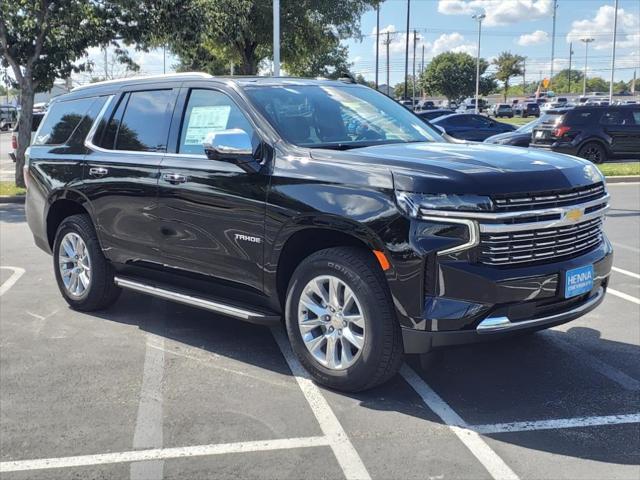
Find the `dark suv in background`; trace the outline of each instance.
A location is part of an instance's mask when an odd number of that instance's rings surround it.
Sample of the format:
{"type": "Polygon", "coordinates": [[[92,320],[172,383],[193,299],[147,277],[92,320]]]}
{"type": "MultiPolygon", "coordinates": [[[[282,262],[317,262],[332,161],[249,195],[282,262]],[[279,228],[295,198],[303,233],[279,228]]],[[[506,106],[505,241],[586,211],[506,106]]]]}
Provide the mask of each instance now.
{"type": "Polygon", "coordinates": [[[574,108],[566,113],[554,124],[541,124],[535,127],[532,133],[532,139],[531,146],[582,157],[596,163],[600,163],[610,159],[619,158],[640,160],[640,105],[623,105],[621,106],[582,106],[574,108]]]}
{"type": "Polygon", "coordinates": [[[519,116],[523,118],[526,118],[530,116],[539,117],[540,115],[540,108],[538,103],[532,102],[525,103],[519,103],[513,106],[513,111],[515,116],[519,116]]]}
{"type": "Polygon", "coordinates": [[[357,391],[375,386],[395,375],[404,353],[424,353],[436,347],[507,337],[568,322],[593,309],[604,299],[612,261],[612,249],[601,228],[609,197],[603,177],[591,163],[555,154],[481,144],[447,143],[430,126],[401,105],[368,87],[336,81],[277,78],[216,78],[203,74],[183,74],[91,84],[54,99],[28,153],[26,214],[36,245],[53,254],[53,267],[60,292],[72,308],[88,312],[110,306],[124,288],[259,324],[285,324],[293,350],[316,380],[336,389],[357,391]]]}

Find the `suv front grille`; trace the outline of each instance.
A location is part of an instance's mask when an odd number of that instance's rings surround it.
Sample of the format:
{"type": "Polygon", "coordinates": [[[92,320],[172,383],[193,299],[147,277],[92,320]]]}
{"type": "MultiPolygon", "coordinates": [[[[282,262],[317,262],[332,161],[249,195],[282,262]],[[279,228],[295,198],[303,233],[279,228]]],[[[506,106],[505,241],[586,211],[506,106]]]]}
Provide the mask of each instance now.
{"type": "Polygon", "coordinates": [[[480,262],[491,265],[506,265],[546,261],[575,256],[585,253],[598,247],[603,242],[602,227],[603,220],[600,216],[591,220],[571,225],[554,228],[547,228],[535,230],[492,233],[484,233],[480,234],[479,257],[480,262]]]}
{"type": "Polygon", "coordinates": [[[601,182],[595,184],[568,190],[539,192],[529,194],[503,195],[497,195],[492,198],[498,212],[523,211],[538,209],[572,205],[583,203],[605,196],[606,192],[603,183],[601,182]]]}

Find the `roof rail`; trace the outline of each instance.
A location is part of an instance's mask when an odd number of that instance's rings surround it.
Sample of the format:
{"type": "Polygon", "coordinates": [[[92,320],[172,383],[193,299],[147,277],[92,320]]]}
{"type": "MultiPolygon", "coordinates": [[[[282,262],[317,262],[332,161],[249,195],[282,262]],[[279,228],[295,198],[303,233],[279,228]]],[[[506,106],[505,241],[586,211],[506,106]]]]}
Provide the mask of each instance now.
{"type": "Polygon", "coordinates": [[[180,77],[191,77],[195,76],[203,78],[213,78],[212,75],[202,72],[176,72],[176,73],[142,76],[131,77],[108,80],[88,84],[75,87],[71,90],[72,92],[96,86],[114,84],[142,80],[147,80],[180,77]]]}

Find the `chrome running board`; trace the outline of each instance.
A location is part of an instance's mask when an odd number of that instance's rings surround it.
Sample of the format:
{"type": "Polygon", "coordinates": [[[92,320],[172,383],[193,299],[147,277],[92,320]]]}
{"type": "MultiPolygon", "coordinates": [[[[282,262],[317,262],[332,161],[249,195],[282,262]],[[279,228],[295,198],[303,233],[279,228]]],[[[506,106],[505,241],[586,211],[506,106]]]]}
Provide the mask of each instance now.
{"type": "Polygon", "coordinates": [[[254,323],[267,324],[271,324],[279,321],[279,317],[276,315],[249,310],[220,302],[216,300],[200,297],[187,292],[183,293],[153,285],[148,284],[140,281],[121,277],[115,277],[114,280],[116,285],[122,288],[150,295],[156,297],[210,311],[254,323]]]}
{"type": "Polygon", "coordinates": [[[583,303],[568,311],[556,314],[523,321],[511,322],[507,316],[489,317],[483,320],[476,328],[477,334],[494,333],[504,331],[515,330],[528,327],[534,327],[537,325],[542,325],[559,321],[568,321],[576,318],[586,313],[599,305],[604,298],[604,290],[601,286],[596,294],[583,303]]]}

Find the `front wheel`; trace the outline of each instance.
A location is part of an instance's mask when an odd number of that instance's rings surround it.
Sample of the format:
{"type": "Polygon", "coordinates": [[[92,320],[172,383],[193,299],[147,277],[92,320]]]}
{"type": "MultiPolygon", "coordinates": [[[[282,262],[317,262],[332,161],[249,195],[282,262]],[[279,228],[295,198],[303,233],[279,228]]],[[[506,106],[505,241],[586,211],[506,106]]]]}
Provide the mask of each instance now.
{"type": "Polygon", "coordinates": [[[598,143],[594,142],[590,142],[581,147],[578,153],[579,157],[592,161],[594,163],[598,164],[606,161],[607,157],[606,151],[603,146],[598,143]]]}
{"type": "Polygon", "coordinates": [[[68,304],[73,308],[80,311],[91,311],[105,308],[110,305],[119,297],[120,289],[115,285],[113,267],[109,264],[103,254],[93,225],[88,215],[73,215],[63,220],[56,233],[53,249],[54,270],[59,289],[68,304]]]}
{"type": "Polygon", "coordinates": [[[352,392],[362,391],[384,383],[398,371],[403,357],[401,334],[384,274],[367,251],[351,247],[340,247],[320,251],[307,258],[298,266],[291,279],[287,295],[286,310],[286,328],[292,348],[303,365],[315,380],[331,388],[352,392]]]}

